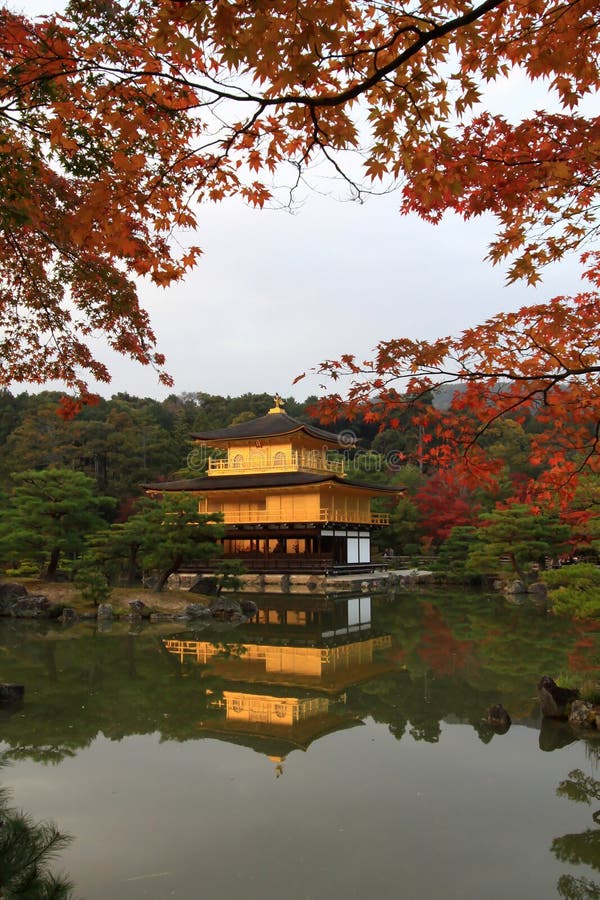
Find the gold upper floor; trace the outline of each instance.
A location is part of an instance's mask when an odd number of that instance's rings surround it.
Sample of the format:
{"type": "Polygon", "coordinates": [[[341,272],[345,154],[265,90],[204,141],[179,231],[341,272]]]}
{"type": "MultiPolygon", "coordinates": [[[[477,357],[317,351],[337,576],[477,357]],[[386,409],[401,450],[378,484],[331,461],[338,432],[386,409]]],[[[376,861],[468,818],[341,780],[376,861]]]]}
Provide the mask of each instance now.
{"type": "Polygon", "coordinates": [[[227,458],[221,459],[209,458],[207,474],[211,476],[296,472],[303,471],[320,474],[332,473],[344,476],[344,461],[340,459],[330,459],[325,449],[303,448],[294,448],[290,445],[268,444],[260,447],[246,446],[228,448],[227,458]]]}
{"type": "Polygon", "coordinates": [[[195,442],[206,448],[211,448],[221,451],[220,455],[208,457],[207,468],[209,476],[252,475],[271,473],[293,473],[302,471],[310,473],[344,475],[344,450],[355,445],[356,440],[351,432],[338,435],[290,416],[284,411],[282,398],[276,394],[274,398],[274,405],[266,415],[237,422],[225,428],[201,432],[191,435],[195,442]]]}

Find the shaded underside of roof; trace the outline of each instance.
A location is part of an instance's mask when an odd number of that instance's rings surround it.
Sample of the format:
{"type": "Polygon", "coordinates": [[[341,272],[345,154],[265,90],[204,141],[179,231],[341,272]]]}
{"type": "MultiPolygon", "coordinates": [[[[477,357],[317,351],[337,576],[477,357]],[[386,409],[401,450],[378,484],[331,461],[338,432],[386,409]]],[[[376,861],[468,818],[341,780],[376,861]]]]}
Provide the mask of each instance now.
{"type": "Polygon", "coordinates": [[[231,441],[272,437],[289,434],[299,431],[303,431],[312,437],[330,444],[341,446],[342,444],[337,434],[325,430],[303,422],[290,416],[285,412],[268,414],[230,427],[211,431],[197,432],[190,434],[193,440],[214,442],[218,440],[231,441]]]}
{"type": "Polygon", "coordinates": [[[396,495],[402,493],[404,489],[352,481],[333,474],[319,474],[304,472],[263,473],[262,474],[209,476],[193,479],[150,483],[142,486],[146,491],[169,492],[196,492],[276,488],[307,486],[328,483],[365,490],[374,493],[396,495]]]}
{"type": "Polygon", "coordinates": [[[342,714],[313,717],[297,722],[292,726],[285,726],[254,722],[245,723],[238,720],[231,722],[221,721],[221,728],[214,726],[202,730],[203,736],[246,747],[268,756],[285,758],[293,750],[307,750],[311,743],[328,734],[364,725],[363,721],[354,713],[346,712],[342,714]]]}

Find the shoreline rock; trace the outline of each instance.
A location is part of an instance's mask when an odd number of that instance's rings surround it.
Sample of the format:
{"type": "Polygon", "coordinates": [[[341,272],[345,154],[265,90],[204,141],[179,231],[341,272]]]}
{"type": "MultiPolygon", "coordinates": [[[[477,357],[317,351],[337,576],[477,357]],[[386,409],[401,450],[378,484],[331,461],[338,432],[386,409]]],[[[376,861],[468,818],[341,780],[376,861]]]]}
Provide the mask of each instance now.
{"type": "Polygon", "coordinates": [[[543,717],[568,720],[572,703],[580,697],[579,691],[574,689],[559,687],[556,683],[550,676],[544,675],[538,683],[537,688],[543,717]]]}

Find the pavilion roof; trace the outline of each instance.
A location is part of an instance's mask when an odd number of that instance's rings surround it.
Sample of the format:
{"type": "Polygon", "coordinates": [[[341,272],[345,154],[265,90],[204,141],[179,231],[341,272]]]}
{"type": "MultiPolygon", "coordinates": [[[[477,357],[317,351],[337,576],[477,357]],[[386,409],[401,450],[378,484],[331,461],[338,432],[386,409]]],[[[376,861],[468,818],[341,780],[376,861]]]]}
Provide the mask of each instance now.
{"type": "Polygon", "coordinates": [[[193,492],[291,487],[329,483],[365,490],[372,494],[389,495],[402,493],[404,489],[354,481],[331,473],[319,473],[299,472],[263,473],[265,474],[208,476],[196,478],[152,483],[143,485],[145,491],[166,492],[193,492]]]}
{"type": "Polygon", "coordinates": [[[283,436],[302,431],[314,438],[334,447],[348,446],[346,442],[341,441],[337,434],[303,422],[289,415],[281,409],[275,413],[268,413],[263,416],[225,428],[210,431],[196,432],[191,434],[192,439],[203,442],[212,443],[219,441],[238,441],[283,436]]]}

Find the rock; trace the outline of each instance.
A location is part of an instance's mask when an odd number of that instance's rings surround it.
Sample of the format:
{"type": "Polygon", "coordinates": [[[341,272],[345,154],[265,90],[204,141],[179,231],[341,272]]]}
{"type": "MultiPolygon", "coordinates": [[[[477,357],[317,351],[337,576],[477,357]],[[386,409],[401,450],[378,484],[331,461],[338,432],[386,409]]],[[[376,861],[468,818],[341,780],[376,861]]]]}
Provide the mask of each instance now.
{"type": "Polygon", "coordinates": [[[111,620],[113,617],[113,609],[111,604],[108,603],[98,604],[97,611],[97,620],[111,620]]]}
{"type": "Polygon", "coordinates": [[[214,618],[228,620],[243,618],[242,608],[238,602],[228,597],[219,597],[210,602],[210,612],[214,618]]]}
{"type": "Polygon", "coordinates": [[[242,613],[249,618],[253,617],[258,614],[259,609],[257,604],[252,600],[248,598],[240,598],[239,603],[242,613]]]}
{"type": "Polygon", "coordinates": [[[78,615],[75,609],[68,607],[64,607],[60,616],[58,620],[64,623],[74,622],[78,620],[78,615]]]}
{"type": "Polygon", "coordinates": [[[184,612],[185,616],[191,618],[202,618],[211,616],[211,609],[200,603],[194,603],[186,605],[184,612]]]}
{"type": "Polygon", "coordinates": [[[50,608],[50,602],[45,595],[28,595],[14,601],[10,613],[14,618],[44,618],[48,617],[50,608]]]}
{"type": "Polygon", "coordinates": [[[523,581],[518,579],[512,581],[507,583],[504,588],[505,593],[512,595],[518,595],[527,593],[527,589],[523,581]]]}
{"type": "Polygon", "coordinates": [[[536,599],[543,600],[547,599],[547,586],[542,582],[535,582],[530,585],[529,591],[536,599]]]}
{"type": "Polygon", "coordinates": [[[20,598],[27,596],[28,592],[23,584],[11,582],[2,582],[0,585],[0,610],[5,603],[11,603],[20,598]]]}
{"type": "Polygon", "coordinates": [[[136,616],[143,618],[149,618],[150,614],[150,608],[140,599],[135,599],[128,602],[129,611],[131,615],[136,616]]]}
{"type": "Polygon", "coordinates": [[[216,596],[219,592],[219,580],[216,576],[210,575],[198,575],[194,582],[191,585],[189,589],[190,592],[216,596]]]}
{"type": "Polygon", "coordinates": [[[27,597],[28,593],[26,589],[22,584],[10,582],[0,583],[0,616],[8,616],[12,615],[13,609],[16,602],[27,597]]]}
{"type": "Polygon", "coordinates": [[[579,699],[577,699],[572,702],[568,717],[569,723],[573,728],[597,729],[597,720],[600,715],[600,707],[589,702],[579,699]]]}
{"type": "Polygon", "coordinates": [[[0,706],[9,706],[22,704],[24,697],[25,688],[23,684],[7,683],[2,683],[0,686],[0,706]]]}
{"type": "Polygon", "coordinates": [[[559,687],[550,676],[544,675],[539,682],[537,688],[543,716],[553,718],[564,719],[568,719],[570,707],[573,701],[579,698],[579,693],[577,690],[559,687]]]}
{"type": "Polygon", "coordinates": [[[496,733],[502,734],[507,732],[511,724],[511,720],[510,716],[504,707],[500,704],[494,704],[488,711],[485,722],[493,728],[496,733]]]}

